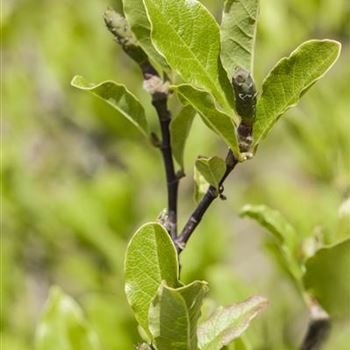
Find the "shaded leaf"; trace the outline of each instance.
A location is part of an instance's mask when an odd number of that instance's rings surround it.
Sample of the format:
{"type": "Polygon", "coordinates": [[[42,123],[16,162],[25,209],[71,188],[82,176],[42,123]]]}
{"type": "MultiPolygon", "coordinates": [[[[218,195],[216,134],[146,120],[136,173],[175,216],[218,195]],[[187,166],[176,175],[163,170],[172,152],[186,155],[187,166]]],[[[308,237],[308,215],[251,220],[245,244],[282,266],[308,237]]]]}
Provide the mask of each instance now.
{"type": "Polygon", "coordinates": [[[156,346],[158,350],[197,350],[197,324],[200,314],[200,310],[203,299],[207,292],[207,282],[196,281],[188,285],[177,289],[170,288],[163,283],[159,289],[157,295],[153,301],[149,311],[149,319],[150,329],[155,341],[156,346]]]}
{"type": "Polygon", "coordinates": [[[235,156],[240,160],[240,156],[237,137],[234,125],[235,119],[230,118],[228,115],[218,110],[216,107],[212,97],[209,93],[195,88],[190,85],[182,84],[174,87],[177,93],[191,105],[195,108],[206,125],[222,138],[225,143],[231,148],[235,156]]]}
{"type": "Polygon", "coordinates": [[[127,249],[125,261],[125,290],[128,301],[134,311],[136,319],[145,332],[150,335],[148,325],[148,313],[149,307],[162,281],[165,281],[170,287],[178,287],[178,262],[176,250],[170,237],[166,230],[160,224],[154,223],[148,223],[139,228],[130,241],[127,249]]]}
{"type": "Polygon", "coordinates": [[[171,68],[181,75],[184,80],[197,86],[205,89],[210,92],[225,110],[231,111],[233,106],[232,89],[220,61],[220,39],[219,28],[214,18],[202,4],[196,0],[144,0],[149,18],[152,25],[152,31],[151,35],[153,43],[166,59],[171,68]],[[228,94],[230,91],[230,97],[226,97],[223,87],[228,94]]]}
{"type": "Polygon", "coordinates": [[[36,331],[35,346],[35,350],[87,350],[85,349],[97,350],[101,349],[97,336],[85,319],[80,307],[72,298],[65,294],[57,287],[53,287],[50,291],[49,297],[42,316],[36,331]]]}
{"type": "Polygon", "coordinates": [[[71,85],[81,90],[87,91],[97,96],[113,107],[117,111],[119,115],[128,119],[132,123],[147,137],[148,132],[148,126],[144,109],[139,101],[124,85],[116,83],[112,81],[107,81],[97,84],[91,83],[81,76],[75,76],[72,81],[71,85]]]}
{"type": "Polygon", "coordinates": [[[295,250],[297,239],[296,241],[297,235],[293,226],[283,217],[279,211],[270,208],[264,205],[252,205],[248,204],[241,209],[240,214],[243,217],[249,217],[255,220],[259,223],[265,228],[272,234],[276,237],[279,242],[287,244],[291,251],[295,250]]]}
{"type": "Polygon", "coordinates": [[[278,118],[291,107],[296,105],[302,95],[330,69],[337,59],[340,53],[341,46],[339,42],[328,40],[311,40],[302,44],[287,57],[280,60],[268,75],[263,84],[262,89],[262,93],[257,103],[256,118],[253,129],[254,145],[257,146],[261,140],[266,136],[278,118]]]}
{"type": "Polygon", "coordinates": [[[208,320],[198,326],[198,336],[199,348],[203,350],[219,350],[224,346],[230,344],[235,339],[241,336],[243,332],[245,332],[251,322],[260,312],[264,310],[267,305],[267,301],[264,297],[256,296],[250,298],[243,302],[224,307],[219,307],[208,320]]]}
{"type": "Polygon", "coordinates": [[[188,105],[183,107],[181,111],[172,119],[170,124],[171,142],[172,149],[174,158],[180,167],[184,170],[184,153],[186,141],[188,137],[193,120],[195,116],[196,112],[191,106],[188,105]]]}
{"type": "Polygon", "coordinates": [[[226,0],[225,4],[221,26],[221,58],[224,67],[231,77],[238,66],[252,73],[253,69],[254,51],[257,21],[258,9],[258,0],[226,0]]]}
{"type": "Polygon", "coordinates": [[[350,318],[349,308],[350,292],[350,238],[338,244],[320,249],[315,255],[307,260],[305,265],[306,271],[303,280],[305,287],[308,291],[330,315],[333,318],[350,318]]]}
{"type": "Polygon", "coordinates": [[[132,30],[140,45],[150,58],[153,61],[158,64],[162,67],[166,69],[168,68],[167,64],[164,58],[154,47],[151,40],[151,25],[148,18],[143,0],[123,0],[123,7],[124,13],[132,30]]]}
{"type": "Polygon", "coordinates": [[[302,274],[301,265],[298,260],[297,243],[297,233],[293,227],[281,214],[281,213],[266,206],[262,205],[245,205],[240,212],[241,217],[250,217],[256,221],[276,238],[278,242],[277,244],[271,243],[268,248],[273,252],[275,257],[284,270],[287,270],[293,278],[293,282],[296,284],[299,291],[301,287],[301,278],[302,274]]]}
{"type": "Polygon", "coordinates": [[[226,169],[226,164],[224,160],[220,158],[215,156],[216,157],[209,158],[201,157],[197,159],[195,165],[197,169],[208,183],[213,186],[217,189],[219,189],[219,185],[222,178],[225,173],[226,169]]]}

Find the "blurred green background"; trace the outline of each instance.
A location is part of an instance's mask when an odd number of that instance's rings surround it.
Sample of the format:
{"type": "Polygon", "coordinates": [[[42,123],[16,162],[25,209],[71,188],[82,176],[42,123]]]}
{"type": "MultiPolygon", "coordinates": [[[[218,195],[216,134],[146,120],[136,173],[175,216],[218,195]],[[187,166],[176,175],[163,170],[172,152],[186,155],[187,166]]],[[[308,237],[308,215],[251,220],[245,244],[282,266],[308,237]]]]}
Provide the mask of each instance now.
{"type": "MultiPolygon", "coordinates": [[[[82,306],[89,321],[97,331],[104,350],[133,349],[140,340],[134,319],[124,296],[122,267],[125,248],[129,237],[142,223],[154,220],[165,206],[164,177],[160,154],[146,142],[132,125],[116,117],[112,109],[97,99],[73,89],[69,83],[76,73],[96,82],[111,79],[124,83],[144,102],[151,117],[150,123],[156,130],[157,122],[149,98],[143,90],[139,69],[117,46],[104,26],[102,15],[108,5],[121,9],[120,1],[110,0],[5,0],[2,5],[3,74],[2,159],[3,198],[2,217],[2,293],[1,326],[3,350],[33,350],[34,330],[51,285],[59,285],[82,306]]],[[[312,38],[331,38],[341,41],[343,48],[341,58],[333,69],[305,97],[299,107],[289,111],[286,118],[275,127],[271,137],[262,144],[255,159],[238,168],[224,186],[228,201],[217,201],[209,211],[184,253],[182,260],[182,276],[184,280],[205,279],[209,281],[211,297],[224,304],[242,300],[253,294],[264,295],[271,301],[267,311],[255,321],[247,335],[255,350],[278,350],[297,349],[307,326],[307,311],[288,280],[273,262],[265,248],[266,233],[256,225],[237,216],[238,211],[245,203],[266,204],[281,211],[296,227],[301,237],[308,237],[316,232],[327,244],[336,241],[349,226],[349,210],[344,203],[350,194],[350,84],[349,44],[350,36],[350,4],[348,0],[261,0],[256,56],[256,80],[259,87],[265,75],[279,58],[286,55],[303,41],[312,38]]],[[[191,132],[186,154],[186,177],[181,184],[180,221],[182,225],[194,207],[192,169],[196,155],[225,155],[225,146],[197,120],[191,132]]],[[[345,324],[334,325],[332,335],[324,349],[347,350],[345,324]]],[[[223,1],[203,1],[219,20],[223,1]]]]}

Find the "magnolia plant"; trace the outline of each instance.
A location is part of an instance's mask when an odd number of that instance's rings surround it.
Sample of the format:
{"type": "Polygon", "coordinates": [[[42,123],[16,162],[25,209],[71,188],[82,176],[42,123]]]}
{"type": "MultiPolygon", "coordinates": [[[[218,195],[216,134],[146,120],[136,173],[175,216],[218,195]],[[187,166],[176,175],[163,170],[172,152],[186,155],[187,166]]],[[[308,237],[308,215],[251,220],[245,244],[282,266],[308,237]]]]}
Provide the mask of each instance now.
{"type": "MultiPolygon", "coordinates": [[[[150,129],[144,106],[124,85],[111,81],[94,84],[79,76],[73,77],[72,86],[92,93],[111,105],[119,116],[126,118],[161,152],[166,173],[167,207],[156,220],[140,227],[130,240],[125,256],[125,293],[139,325],[139,330],[144,342],[138,349],[179,350],[220,350],[234,341],[238,349],[249,349],[242,335],[252,321],[269,303],[264,297],[256,296],[225,307],[221,306],[208,315],[201,315],[201,308],[208,291],[207,281],[197,281],[184,285],[180,278],[180,255],[212,202],[218,198],[225,199],[223,183],[234,168],[253,158],[262,140],[267,136],[278,119],[291,107],[296,105],[304,93],[325,75],[338,58],[341,44],[332,40],[310,40],[303,43],[288,56],[277,62],[258,89],[254,80],[254,51],[259,8],[257,0],[226,0],[220,25],[198,0],[123,0],[124,14],[120,14],[108,8],[104,15],[106,26],[127,55],[139,65],[142,74],[144,89],[149,93],[160,124],[160,135],[150,129]],[[184,150],[194,118],[199,118],[228,148],[226,157],[198,157],[195,163],[195,184],[197,205],[182,229],[178,227],[178,190],[181,179],[185,176],[184,161],[184,150]],[[182,108],[174,115],[167,104],[171,98],[182,108]]],[[[263,225],[275,238],[273,246],[276,255],[310,311],[310,323],[300,349],[317,349],[327,334],[332,316],[341,316],[345,309],[346,297],[334,307],[330,289],[338,287],[323,284],[331,270],[330,263],[336,258],[341,266],[349,264],[350,240],[320,249],[310,242],[305,254],[300,254],[302,245],[294,229],[278,212],[264,206],[247,206],[242,209],[241,215],[251,217],[263,225]],[[320,279],[320,270],[326,273],[320,279]]],[[[343,282],[344,296],[349,290],[349,285],[343,282]]],[[[56,305],[60,294],[56,291],[54,295],[56,305]]]]}

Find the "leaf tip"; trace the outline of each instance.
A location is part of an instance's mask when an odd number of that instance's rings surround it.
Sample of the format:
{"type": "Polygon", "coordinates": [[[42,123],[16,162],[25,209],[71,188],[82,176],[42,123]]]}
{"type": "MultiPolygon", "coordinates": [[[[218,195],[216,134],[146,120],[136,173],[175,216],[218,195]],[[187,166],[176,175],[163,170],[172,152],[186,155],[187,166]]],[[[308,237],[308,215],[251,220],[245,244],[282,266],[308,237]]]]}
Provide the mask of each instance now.
{"type": "Polygon", "coordinates": [[[83,77],[79,75],[75,75],[72,79],[70,83],[70,85],[77,88],[81,88],[83,84],[84,80],[84,78],[83,77]]]}

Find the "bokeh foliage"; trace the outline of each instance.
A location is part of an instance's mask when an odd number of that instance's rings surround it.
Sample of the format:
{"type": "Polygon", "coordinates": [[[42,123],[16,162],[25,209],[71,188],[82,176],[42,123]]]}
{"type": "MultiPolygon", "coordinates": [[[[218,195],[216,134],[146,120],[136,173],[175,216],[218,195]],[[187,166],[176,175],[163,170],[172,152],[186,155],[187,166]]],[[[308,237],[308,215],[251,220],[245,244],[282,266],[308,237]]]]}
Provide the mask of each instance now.
{"type": "MultiPolygon", "coordinates": [[[[2,27],[4,76],[2,129],[3,133],[2,171],[3,181],[2,293],[1,328],[4,348],[11,350],[28,350],[34,347],[34,330],[51,285],[59,285],[77,300],[100,338],[102,347],[107,350],[132,349],[140,339],[123,291],[122,265],[127,240],[141,223],[155,219],[166,204],[162,184],[164,179],[160,155],[140,135],[138,131],[98,100],[80,93],[68,86],[72,76],[78,73],[96,82],[111,79],[124,83],[147,107],[148,114],[153,115],[149,98],[143,90],[138,69],[115,44],[103,25],[102,14],[108,4],[121,9],[119,1],[82,1],[18,0],[4,2],[2,27]]],[[[270,245],[259,227],[237,217],[238,210],[246,203],[259,204],[263,203],[280,210],[294,226],[300,236],[306,238],[316,233],[319,240],[331,244],[345,237],[349,228],[349,205],[344,204],[350,195],[350,147],[349,90],[350,68],[348,63],[350,34],[349,21],[350,10],[346,0],[262,0],[256,52],[256,80],[260,87],[265,74],[281,56],[286,55],[304,39],[329,37],[343,42],[343,52],[339,62],[323,81],[311,90],[298,108],[289,111],[283,123],[276,127],[269,139],[261,145],[256,158],[240,167],[226,186],[227,203],[218,202],[206,216],[182,258],[183,280],[205,279],[210,282],[210,293],[222,304],[245,299],[248,295],[261,294],[273,302],[248,332],[247,337],[254,349],[295,349],[306,327],[306,310],[289,282],[262,250],[270,245]]],[[[191,167],[198,155],[212,156],[225,153],[225,146],[197,120],[195,119],[185,158],[186,179],[182,185],[181,197],[185,202],[180,211],[182,223],[194,205],[192,198],[193,186],[191,167]]],[[[341,350],[346,348],[345,324],[334,325],[333,334],[325,348],[341,350]]],[[[223,1],[203,1],[219,19],[223,1]]],[[[153,129],[158,128],[155,115],[150,122],[153,129]]]]}

